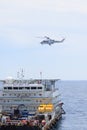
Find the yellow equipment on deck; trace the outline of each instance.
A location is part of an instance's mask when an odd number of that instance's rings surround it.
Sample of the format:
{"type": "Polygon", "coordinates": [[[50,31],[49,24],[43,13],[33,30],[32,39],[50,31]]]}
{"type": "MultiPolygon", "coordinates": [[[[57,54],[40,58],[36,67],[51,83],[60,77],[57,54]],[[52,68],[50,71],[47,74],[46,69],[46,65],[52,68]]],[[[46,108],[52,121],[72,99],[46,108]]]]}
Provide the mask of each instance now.
{"type": "Polygon", "coordinates": [[[47,112],[52,112],[54,107],[53,104],[41,104],[38,108],[38,112],[42,113],[47,112]]]}

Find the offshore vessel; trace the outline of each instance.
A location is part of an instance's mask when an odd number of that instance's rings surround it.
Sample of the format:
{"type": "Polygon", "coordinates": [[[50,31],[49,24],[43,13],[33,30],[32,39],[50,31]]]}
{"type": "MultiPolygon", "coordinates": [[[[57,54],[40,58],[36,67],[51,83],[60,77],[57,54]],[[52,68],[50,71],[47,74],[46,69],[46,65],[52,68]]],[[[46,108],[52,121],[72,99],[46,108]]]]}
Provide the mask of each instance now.
{"type": "Polygon", "coordinates": [[[10,77],[5,80],[1,80],[3,86],[1,95],[0,96],[0,100],[1,112],[9,115],[13,115],[13,116],[18,118],[22,118],[24,117],[28,119],[28,120],[32,118],[30,117],[38,117],[38,119],[45,120],[45,122],[43,128],[44,129],[52,124],[54,121],[59,119],[62,115],[64,111],[62,107],[63,103],[61,102],[59,98],[60,94],[58,88],[58,86],[56,86],[56,82],[60,79],[14,79],[10,77]]]}

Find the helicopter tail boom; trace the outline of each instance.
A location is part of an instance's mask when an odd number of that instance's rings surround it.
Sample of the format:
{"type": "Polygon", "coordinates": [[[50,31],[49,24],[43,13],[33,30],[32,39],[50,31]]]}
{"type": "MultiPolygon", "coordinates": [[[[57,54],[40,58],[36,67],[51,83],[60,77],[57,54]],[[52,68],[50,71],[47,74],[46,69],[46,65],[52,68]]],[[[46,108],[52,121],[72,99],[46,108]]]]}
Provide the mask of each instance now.
{"type": "Polygon", "coordinates": [[[64,37],[63,39],[59,41],[54,41],[57,43],[62,43],[65,39],[64,37]]]}

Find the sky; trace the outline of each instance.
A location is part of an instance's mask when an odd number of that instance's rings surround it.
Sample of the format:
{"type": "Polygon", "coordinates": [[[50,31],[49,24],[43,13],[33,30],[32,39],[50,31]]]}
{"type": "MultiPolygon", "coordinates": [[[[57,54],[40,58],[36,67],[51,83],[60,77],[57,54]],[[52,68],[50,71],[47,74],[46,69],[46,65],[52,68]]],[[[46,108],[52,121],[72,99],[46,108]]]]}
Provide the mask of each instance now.
{"type": "Polygon", "coordinates": [[[31,78],[44,78],[57,78],[63,80],[87,80],[87,0],[81,0],[83,1],[75,0],[35,0],[0,0],[0,79],[4,79],[9,76],[12,76],[13,78],[17,78],[17,72],[20,72],[23,68],[25,79],[31,78]],[[65,38],[64,42],[60,44],[53,44],[52,46],[46,45],[41,45],[40,42],[44,39],[38,38],[41,37],[45,37],[43,36],[47,36],[53,39],[59,40],[63,38],[65,38]]]}

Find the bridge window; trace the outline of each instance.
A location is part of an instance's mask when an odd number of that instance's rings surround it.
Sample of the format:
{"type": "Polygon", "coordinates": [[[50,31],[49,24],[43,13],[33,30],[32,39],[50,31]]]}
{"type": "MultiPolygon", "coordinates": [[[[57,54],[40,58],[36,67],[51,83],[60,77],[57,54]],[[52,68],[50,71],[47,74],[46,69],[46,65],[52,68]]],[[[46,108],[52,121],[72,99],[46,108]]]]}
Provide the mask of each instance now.
{"type": "Polygon", "coordinates": [[[19,88],[17,87],[12,88],[16,90],[19,88]]]}
{"type": "Polygon", "coordinates": [[[13,87],[8,87],[8,90],[11,90],[12,88],[13,87]]]}
{"type": "Polygon", "coordinates": [[[38,87],[38,89],[42,89],[42,87],[38,87]]]}
{"type": "Polygon", "coordinates": [[[30,87],[25,87],[25,89],[30,89],[30,87]]]}
{"type": "Polygon", "coordinates": [[[7,87],[4,87],[4,89],[7,89],[7,87]]]}
{"type": "Polygon", "coordinates": [[[36,89],[36,87],[31,87],[31,89],[36,89]]]}
{"type": "Polygon", "coordinates": [[[39,96],[42,96],[42,94],[39,94],[39,96]]]}
{"type": "Polygon", "coordinates": [[[19,87],[19,90],[23,89],[23,87],[19,87]]]}

